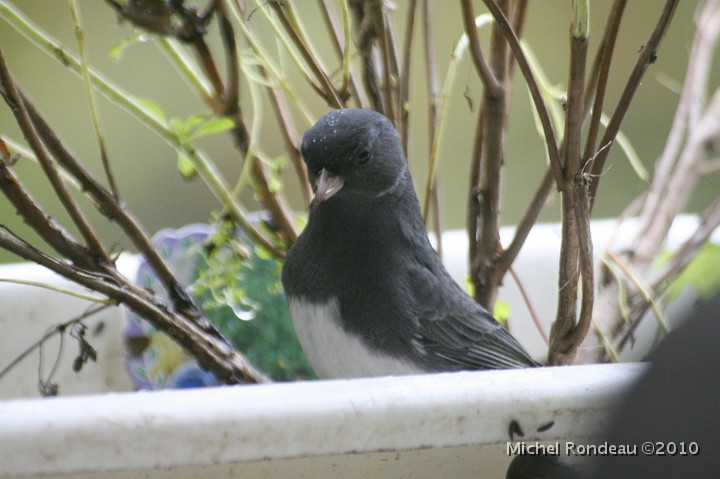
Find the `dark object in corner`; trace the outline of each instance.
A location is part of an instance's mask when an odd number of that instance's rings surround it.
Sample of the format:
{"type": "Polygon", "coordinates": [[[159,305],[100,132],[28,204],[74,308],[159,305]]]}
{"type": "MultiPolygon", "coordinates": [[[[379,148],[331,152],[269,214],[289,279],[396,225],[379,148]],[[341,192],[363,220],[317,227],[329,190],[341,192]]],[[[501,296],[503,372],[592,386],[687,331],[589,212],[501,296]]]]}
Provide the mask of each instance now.
{"type": "Polygon", "coordinates": [[[720,339],[720,295],[705,301],[699,301],[693,309],[688,320],[666,338],[650,357],[652,364],[647,372],[628,393],[605,440],[612,444],[638,444],[638,456],[614,457],[598,457],[595,462],[593,478],[716,478],[720,472],[720,456],[717,451],[720,440],[720,349],[717,344],[720,339]],[[640,449],[644,442],[651,442],[657,452],[664,447],[664,455],[643,455],[640,449]],[[688,452],[695,449],[690,443],[697,443],[697,455],[688,452]]]}

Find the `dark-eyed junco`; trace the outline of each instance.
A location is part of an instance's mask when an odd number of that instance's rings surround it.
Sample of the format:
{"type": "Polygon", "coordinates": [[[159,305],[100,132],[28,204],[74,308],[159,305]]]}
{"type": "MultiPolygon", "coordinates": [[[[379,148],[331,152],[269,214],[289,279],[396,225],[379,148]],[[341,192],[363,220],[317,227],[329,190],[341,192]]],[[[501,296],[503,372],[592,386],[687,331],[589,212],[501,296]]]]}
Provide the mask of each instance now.
{"type": "Polygon", "coordinates": [[[307,225],[288,253],[281,275],[298,338],[318,376],[332,378],[358,377],[476,369],[517,368],[537,365],[511,334],[457,285],[446,270],[429,242],[399,136],[390,121],[376,111],[344,108],[327,113],[303,136],[302,153],[315,188],[307,225]]]}

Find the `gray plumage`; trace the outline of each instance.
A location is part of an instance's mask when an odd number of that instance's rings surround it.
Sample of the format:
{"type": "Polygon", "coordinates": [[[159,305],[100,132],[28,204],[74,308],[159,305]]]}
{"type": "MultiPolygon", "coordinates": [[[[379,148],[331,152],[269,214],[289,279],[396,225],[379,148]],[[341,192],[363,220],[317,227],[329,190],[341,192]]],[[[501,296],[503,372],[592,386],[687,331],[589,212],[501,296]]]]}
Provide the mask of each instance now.
{"type": "Polygon", "coordinates": [[[370,110],[335,110],[325,115],[303,137],[302,152],[312,181],[316,183],[316,195],[311,205],[307,226],[288,252],[282,275],[282,279],[300,341],[319,375],[340,377],[472,369],[518,368],[537,365],[515,339],[484,309],[461,290],[448,273],[428,240],[416,195],[397,132],[385,116],[370,110]],[[325,331],[334,331],[352,338],[349,345],[337,346],[337,335],[325,331]],[[370,361],[365,355],[376,356],[370,361]]]}

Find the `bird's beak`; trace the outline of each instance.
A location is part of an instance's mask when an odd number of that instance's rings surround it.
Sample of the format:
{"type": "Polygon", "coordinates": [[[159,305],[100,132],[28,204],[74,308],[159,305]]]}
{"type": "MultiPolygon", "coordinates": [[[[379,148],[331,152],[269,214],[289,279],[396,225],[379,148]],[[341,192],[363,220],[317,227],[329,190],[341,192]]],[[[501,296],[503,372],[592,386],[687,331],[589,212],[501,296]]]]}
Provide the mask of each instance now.
{"type": "Polygon", "coordinates": [[[326,169],[322,169],[315,185],[315,193],[312,202],[314,204],[318,204],[329,199],[342,189],[344,182],[342,178],[331,173],[326,169]]]}

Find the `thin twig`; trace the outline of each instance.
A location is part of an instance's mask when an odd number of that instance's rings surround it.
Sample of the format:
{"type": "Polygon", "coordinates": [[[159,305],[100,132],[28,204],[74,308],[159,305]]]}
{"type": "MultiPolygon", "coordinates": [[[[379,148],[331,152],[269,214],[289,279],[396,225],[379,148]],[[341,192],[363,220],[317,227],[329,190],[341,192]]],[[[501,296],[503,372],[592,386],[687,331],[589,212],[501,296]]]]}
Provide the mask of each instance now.
{"type": "Polygon", "coordinates": [[[107,190],[67,149],[31,101],[21,92],[23,103],[29,114],[35,129],[45,145],[67,172],[73,176],[96,204],[100,212],[120,226],[138,250],[144,256],[166,290],[176,310],[181,313],[196,317],[200,315],[199,310],[192,299],[180,285],[164,260],[154,247],[151,240],[137,219],[118,201],[117,197],[107,190]]]}
{"type": "Polygon", "coordinates": [[[546,345],[549,344],[549,338],[547,334],[528,294],[520,279],[512,267],[510,267],[509,272],[517,287],[526,306],[536,328],[543,339],[546,345]]]}
{"type": "MultiPolygon", "coordinates": [[[[225,47],[230,79],[227,86],[236,89],[232,93],[228,92],[217,72],[214,60],[204,41],[196,41],[192,44],[196,49],[205,73],[211,80],[216,93],[210,104],[217,116],[229,115],[234,121],[235,127],[230,132],[239,151],[246,158],[250,142],[249,133],[237,102],[239,98],[238,69],[236,47],[232,25],[226,18],[225,8],[220,8],[217,13],[226,20],[221,22],[221,35],[225,47]]],[[[229,189],[221,179],[221,175],[209,162],[205,161],[192,150],[188,155],[203,178],[214,186],[213,191],[217,194],[233,218],[247,231],[249,235],[277,257],[283,257],[284,253],[262,235],[248,219],[246,214],[235,201],[229,189]]],[[[252,162],[251,170],[257,189],[257,195],[263,205],[271,214],[285,240],[291,245],[297,237],[298,233],[292,220],[292,216],[283,196],[275,192],[271,192],[269,186],[269,176],[264,166],[258,162],[252,162]]]]}
{"type": "MultiPolygon", "coordinates": [[[[643,299],[643,303],[650,305],[661,327],[666,334],[670,331],[667,323],[664,319],[661,309],[656,300],[656,298],[649,284],[632,269],[632,266],[627,263],[619,256],[607,250],[605,254],[620,270],[643,299]]],[[[634,302],[634,297],[628,297],[628,302],[634,302]]],[[[630,320],[635,315],[628,315],[630,320]]]]}
{"type": "Polygon", "coordinates": [[[592,234],[590,228],[590,214],[588,192],[589,181],[586,176],[581,173],[576,176],[574,188],[574,198],[577,232],[579,247],[578,253],[582,283],[581,306],[578,320],[569,338],[569,342],[576,350],[586,336],[592,322],[595,288],[592,234]]]}
{"type": "MultiPolygon", "coordinates": [[[[410,90],[410,83],[411,57],[413,40],[415,36],[415,16],[417,0],[410,0],[408,7],[405,38],[402,51],[402,64],[399,73],[397,103],[398,119],[397,123],[404,150],[408,152],[409,124],[408,126],[409,113],[408,102],[410,90]]],[[[432,40],[425,37],[426,42],[432,40]]],[[[435,101],[431,97],[428,102],[435,101]]]]}
{"type": "Polygon", "coordinates": [[[97,109],[91,83],[84,38],[79,11],[76,0],[69,0],[75,28],[75,33],[80,54],[82,75],[91,115],[93,128],[98,146],[102,166],[111,191],[115,197],[119,198],[119,192],[110,165],[100,122],[99,113],[97,109]]]}
{"type": "Polygon", "coordinates": [[[34,287],[44,289],[55,292],[85,300],[105,305],[116,305],[117,303],[113,300],[107,298],[96,296],[78,291],[42,282],[7,278],[0,278],[0,282],[4,283],[8,283],[34,287]]]}
{"type": "MultiPolygon", "coordinates": [[[[600,123],[609,74],[611,61],[614,55],[614,49],[620,25],[626,4],[626,0],[616,0],[611,10],[611,14],[604,32],[604,37],[599,52],[600,62],[595,88],[593,89],[594,99],[592,110],[585,111],[592,114],[587,134],[584,155],[585,159],[593,157],[595,152],[596,144],[600,123]]],[[[585,109],[590,108],[585,101],[585,109]]]]}
{"type": "MultiPolygon", "coordinates": [[[[476,265],[475,259],[479,257],[478,248],[478,229],[480,210],[480,193],[479,189],[480,161],[471,161],[470,170],[470,182],[468,190],[467,228],[468,240],[469,244],[468,255],[471,279],[476,278],[480,267],[476,265]]],[[[473,158],[477,158],[481,153],[483,149],[484,134],[485,126],[484,127],[485,110],[481,107],[479,116],[476,123],[473,148],[473,158]]]]}
{"type": "MultiPolygon", "coordinates": [[[[599,144],[604,145],[612,143],[615,138],[635,94],[649,65],[655,62],[657,56],[657,52],[672,19],[679,0],[667,0],[660,17],[650,37],[641,51],[609,123],[599,144]]],[[[593,162],[590,174],[598,180],[592,182],[590,188],[591,210],[600,184],[599,177],[603,170],[611,148],[606,148],[599,152],[593,162]]]]}
{"type": "MultiPolygon", "coordinates": [[[[717,113],[712,113],[713,105],[720,111],[720,94],[716,92],[717,102],[712,102],[704,112],[701,98],[706,94],[707,80],[713,60],[713,49],[718,37],[720,17],[719,3],[714,0],[706,2],[698,12],[697,29],[693,43],[682,93],[663,152],[655,165],[655,171],[650,187],[639,199],[642,203],[635,240],[625,247],[629,249],[615,255],[631,281],[628,286],[627,299],[621,301],[616,292],[623,285],[617,277],[607,277],[598,295],[598,307],[603,311],[595,317],[596,334],[586,338],[587,353],[595,356],[582,358],[586,361],[605,360],[608,353],[596,348],[596,344],[608,336],[615,339],[624,334],[618,345],[621,349],[630,340],[640,318],[649,305],[657,310],[654,300],[668,283],[664,280],[673,275],[667,270],[660,272],[661,276],[651,276],[655,280],[663,278],[660,282],[649,282],[647,275],[657,275],[649,268],[661,250],[674,219],[685,206],[698,179],[698,166],[707,155],[706,140],[720,137],[716,121],[717,113]],[[627,320],[621,316],[625,303],[632,305],[627,320]]],[[[668,2],[651,35],[651,42],[643,48],[622,98],[630,97],[637,77],[648,67],[644,62],[654,61],[654,52],[663,35],[675,7],[674,2],[668,2]]],[[[658,310],[655,317],[662,318],[658,310]]],[[[597,158],[592,166],[597,168],[597,158]]]]}
{"type": "MultiPolygon", "coordinates": [[[[509,87],[510,81],[508,64],[509,59],[507,42],[496,21],[491,25],[489,67],[499,86],[496,90],[484,88],[482,104],[478,117],[478,126],[476,130],[476,140],[473,150],[473,163],[477,163],[479,175],[472,178],[475,182],[471,187],[471,194],[476,194],[478,198],[478,224],[476,256],[470,260],[476,300],[487,308],[491,308],[495,301],[500,281],[495,275],[494,265],[502,251],[499,233],[501,220],[503,180],[502,175],[502,166],[505,159],[505,141],[510,93],[509,87]]],[[[513,14],[509,1],[503,0],[498,9],[513,14]]]]}
{"type": "MultiPolygon", "coordinates": [[[[308,206],[312,197],[312,192],[307,171],[299,147],[299,135],[295,126],[293,120],[289,107],[285,98],[276,88],[268,87],[267,92],[276,117],[278,121],[280,132],[285,144],[285,148],[290,158],[297,176],[305,205],[308,206]]],[[[267,77],[267,71],[261,67],[261,72],[267,77]]]]}
{"type": "Polygon", "coordinates": [[[516,61],[524,77],[532,98],[534,105],[542,126],[549,158],[556,184],[561,184],[561,161],[556,137],[551,119],[538,85],[535,79],[529,64],[518,39],[510,24],[500,8],[493,0],[482,0],[494,18],[498,26],[505,37],[512,51],[516,61]]]}
{"type": "Polygon", "coordinates": [[[516,227],[513,238],[510,244],[502,253],[496,265],[498,277],[504,276],[516,259],[529,234],[544,208],[546,200],[553,189],[554,181],[551,169],[548,167],[535,193],[529,203],[528,208],[516,227]]]}
{"type": "MultiPolygon", "coordinates": [[[[525,24],[526,16],[529,4],[529,0],[516,0],[514,7],[512,28],[518,38],[522,38],[523,29],[525,24]]],[[[513,77],[513,70],[515,63],[508,57],[507,64],[508,62],[509,76],[513,77]]],[[[508,50],[508,55],[512,54],[511,50],[508,50]]]]}
{"type": "MultiPolygon", "coordinates": [[[[251,238],[279,258],[284,254],[250,221],[244,208],[235,202],[229,188],[216,168],[204,153],[190,146],[181,144],[175,132],[160,118],[147,108],[132,95],[91,69],[90,76],[94,87],[110,100],[130,113],[174,148],[184,153],[191,161],[210,191],[228,210],[235,221],[249,234],[251,238]]],[[[61,44],[50,36],[28,18],[15,9],[0,2],[0,16],[43,51],[76,74],[80,73],[80,61],[61,44]]]]}
{"type": "Polygon", "coordinates": [[[285,29],[305,60],[321,86],[323,96],[327,102],[335,108],[341,108],[344,104],[338,92],[313,53],[314,49],[310,45],[299,23],[291,2],[283,2],[273,1],[269,3],[273,8],[285,29]]]}
{"type": "Polygon", "coordinates": [[[112,305],[108,304],[99,304],[91,307],[81,314],[67,321],[56,325],[48,331],[39,339],[29,346],[0,371],[0,381],[10,371],[26,358],[31,353],[42,346],[46,341],[57,334],[61,334],[69,327],[80,322],[112,305]]]}
{"type": "Polygon", "coordinates": [[[658,272],[654,276],[649,282],[651,290],[658,291],[662,285],[671,283],[673,279],[677,278],[698,252],[707,242],[712,234],[720,225],[720,199],[716,199],[702,214],[699,220],[699,225],[694,232],[673,255],[672,259],[658,272]]]}
{"type": "Polygon", "coordinates": [[[94,267],[91,251],[81,244],[53,218],[46,217],[39,204],[29,193],[12,170],[3,159],[0,163],[0,188],[5,196],[21,215],[26,223],[57,252],[64,257],[71,258],[80,265],[94,267]]]}
{"type": "Polygon", "coordinates": [[[395,50],[394,42],[391,30],[386,18],[385,8],[384,3],[377,11],[375,18],[379,53],[382,69],[382,98],[383,112],[394,125],[398,126],[397,119],[398,112],[396,111],[397,103],[396,99],[397,95],[395,85],[399,75],[398,68],[397,54],[395,50]]]}
{"type": "Polygon", "coordinates": [[[358,106],[362,108],[369,108],[370,104],[366,93],[362,84],[357,78],[354,66],[349,61],[349,55],[352,42],[350,35],[350,20],[344,16],[350,10],[347,4],[348,0],[342,0],[343,18],[343,31],[338,27],[332,5],[330,0],[321,0],[323,17],[332,33],[333,45],[338,55],[343,61],[348,63],[349,86],[355,95],[358,106]]]}
{"type": "Polygon", "coordinates": [[[225,108],[222,114],[238,118],[242,118],[240,107],[240,88],[239,65],[239,54],[232,25],[227,15],[224,1],[217,1],[217,10],[218,22],[220,26],[220,36],[223,42],[226,61],[226,71],[227,79],[224,90],[217,92],[225,106],[225,108]]]}
{"type": "Polygon", "coordinates": [[[222,382],[268,382],[267,377],[253,368],[241,354],[233,349],[230,343],[216,335],[208,334],[207,329],[176,314],[151,293],[139,287],[118,274],[110,276],[85,271],[65,262],[57,260],[31,246],[4,226],[0,225],[0,246],[24,259],[41,265],[73,281],[114,299],[126,305],[133,311],[170,336],[196,358],[201,366],[209,370],[222,382]]]}
{"type": "Polygon", "coordinates": [[[382,0],[374,0],[370,1],[358,0],[348,0],[353,12],[355,19],[355,30],[357,33],[357,46],[363,61],[363,80],[369,103],[371,108],[382,112],[383,108],[380,89],[377,76],[378,70],[375,60],[373,47],[378,35],[378,26],[379,22],[378,17],[382,15],[382,0]]]}
{"type": "Polygon", "coordinates": [[[111,261],[102,243],[67,188],[54,163],[43,146],[31,122],[26,109],[15,86],[14,82],[8,70],[2,51],[0,49],[0,82],[2,86],[2,93],[3,97],[15,116],[17,122],[20,127],[27,142],[33,150],[54,190],[65,209],[87,243],[89,247],[100,261],[108,265],[111,261]]]}
{"type": "MultiPolygon", "coordinates": [[[[436,135],[439,121],[438,103],[442,100],[438,96],[438,75],[435,57],[435,48],[433,17],[433,7],[432,0],[423,0],[423,20],[422,29],[424,40],[425,71],[426,77],[428,120],[428,133],[430,154],[429,182],[430,188],[426,188],[426,199],[424,211],[424,218],[427,223],[428,210],[432,207],[434,213],[433,220],[433,226],[437,241],[437,252],[439,256],[443,256],[442,229],[439,198],[439,190],[437,186],[438,174],[433,162],[437,163],[439,159],[432,152],[439,140],[436,135]],[[430,180],[430,175],[434,176],[430,180]]],[[[451,81],[448,76],[445,81],[451,81]]],[[[450,71],[450,65],[447,70],[450,71]]]]}
{"type": "Polygon", "coordinates": [[[587,25],[586,12],[576,11],[570,37],[571,52],[568,86],[567,109],[563,147],[563,170],[562,181],[559,185],[562,196],[562,231],[557,315],[551,330],[548,364],[568,364],[572,363],[578,347],[589,328],[592,311],[594,291],[592,249],[589,225],[589,208],[585,207],[587,203],[587,179],[584,174],[581,156],[581,131],[583,120],[585,72],[587,45],[587,31],[578,25],[587,25]],[[582,300],[580,316],[577,321],[578,263],[582,280],[582,300]]]}
{"type": "Polygon", "coordinates": [[[476,70],[482,82],[484,87],[488,92],[489,96],[493,97],[498,94],[501,87],[499,80],[489,66],[484,57],[475,25],[475,16],[473,12],[472,0],[462,0],[461,4],[464,29],[468,37],[472,60],[476,70]]]}
{"type": "MultiPolygon", "coordinates": [[[[442,139],[457,70],[468,45],[468,37],[464,32],[456,43],[448,64],[439,97],[437,90],[437,69],[434,58],[434,49],[428,45],[435,45],[432,41],[432,25],[430,21],[432,14],[430,0],[425,0],[425,30],[428,30],[426,41],[426,68],[430,134],[430,147],[429,168],[425,190],[425,199],[423,209],[423,217],[426,223],[430,210],[430,203],[437,195],[435,181],[438,176],[441,154],[442,139]]],[[[490,23],[491,19],[490,15],[481,15],[475,19],[475,28],[479,28],[490,23]]],[[[470,163],[472,169],[479,168],[479,162],[475,161],[470,163]]],[[[480,174],[476,172],[470,175],[473,179],[480,174]]]]}

